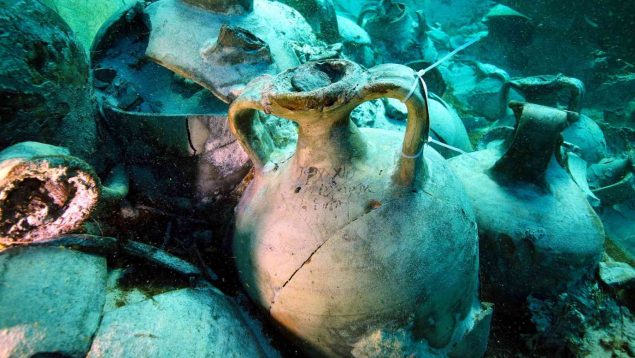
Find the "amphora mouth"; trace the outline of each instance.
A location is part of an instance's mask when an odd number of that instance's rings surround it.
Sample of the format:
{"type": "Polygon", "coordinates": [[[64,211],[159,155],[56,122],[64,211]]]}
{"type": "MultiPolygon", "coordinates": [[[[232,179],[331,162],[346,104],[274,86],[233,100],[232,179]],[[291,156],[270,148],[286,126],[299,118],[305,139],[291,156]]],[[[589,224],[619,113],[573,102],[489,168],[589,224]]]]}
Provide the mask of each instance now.
{"type": "Polygon", "coordinates": [[[357,93],[357,84],[365,79],[367,74],[362,67],[352,62],[344,60],[326,60],[307,63],[283,73],[275,78],[271,90],[268,94],[270,101],[285,109],[295,111],[326,110],[355,103],[354,98],[357,93]]]}

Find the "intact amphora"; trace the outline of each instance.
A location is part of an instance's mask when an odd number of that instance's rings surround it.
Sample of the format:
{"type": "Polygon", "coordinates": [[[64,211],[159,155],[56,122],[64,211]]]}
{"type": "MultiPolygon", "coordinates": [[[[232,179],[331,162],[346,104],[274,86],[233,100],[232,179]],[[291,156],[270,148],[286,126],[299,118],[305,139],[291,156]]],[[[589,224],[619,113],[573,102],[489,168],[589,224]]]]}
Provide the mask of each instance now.
{"type": "Polygon", "coordinates": [[[381,65],[368,70],[344,59],[308,63],[274,76],[264,76],[252,81],[229,108],[230,127],[254,163],[255,176],[236,209],[236,227],[233,247],[242,283],[250,296],[270,313],[273,319],[289,333],[299,339],[308,354],[326,356],[369,356],[386,349],[417,355],[481,356],[485,350],[492,309],[479,304],[477,296],[478,257],[477,234],[473,211],[460,183],[437,152],[425,145],[429,130],[427,98],[413,70],[403,65],[381,65]],[[352,110],[362,102],[389,96],[405,101],[409,112],[405,139],[397,132],[356,127],[349,117],[352,110]],[[296,151],[291,157],[278,154],[258,118],[258,110],[292,120],[300,126],[296,151]]]}
{"type": "Polygon", "coordinates": [[[496,302],[524,300],[530,294],[542,297],[560,293],[593,274],[603,251],[604,233],[602,223],[590,205],[584,193],[561,164],[564,160],[561,155],[562,131],[566,128],[568,112],[550,107],[512,101],[510,105],[514,112],[517,122],[513,135],[503,140],[492,141],[486,149],[453,158],[448,163],[462,181],[475,209],[479,229],[482,279],[484,292],[496,302]]]}

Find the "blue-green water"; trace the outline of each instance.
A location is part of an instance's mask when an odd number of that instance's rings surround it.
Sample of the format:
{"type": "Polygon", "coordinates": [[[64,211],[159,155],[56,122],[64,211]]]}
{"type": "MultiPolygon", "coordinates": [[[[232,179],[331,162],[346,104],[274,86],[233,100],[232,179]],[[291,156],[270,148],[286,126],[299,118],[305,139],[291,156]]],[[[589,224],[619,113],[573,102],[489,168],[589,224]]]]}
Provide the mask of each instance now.
{"type": "Polygon", "coordinates": [[[635,357],[635,127],[635,2],[598,1],[336,0],[0,0],[0,357],[255,357],[635,357]]]}

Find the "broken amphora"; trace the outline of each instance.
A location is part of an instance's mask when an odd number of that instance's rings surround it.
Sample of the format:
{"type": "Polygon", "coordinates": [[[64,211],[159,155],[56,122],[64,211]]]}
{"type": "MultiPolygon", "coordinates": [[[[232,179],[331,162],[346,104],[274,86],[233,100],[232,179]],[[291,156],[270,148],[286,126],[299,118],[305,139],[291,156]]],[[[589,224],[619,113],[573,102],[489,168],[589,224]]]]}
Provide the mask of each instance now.
{"type": "Polygon", "coordinates": [[[424,145],[429,132],[427,98],[414,71],[403,65],[383,65],[367,70],[352,62],[340,59],[308,63],[273,77],[264,76],[252,81],[230,107],[230,127],[254,163],[256,175],[236,208],[236,224],[233,247],[241,280],[250,297],[265,308],[279,325],[301,341],[308,354],[326,356],[363,355],[384,338],[405,330],[412,341],[425,342],[426,351],[408,350],[407,354],[450,354],[470,346],[470,355],[479,356],[484,352],[492,309],[478,305],[477,290],[478,253],[476,227],[471,207],[460,183],[437,152],[424,145]],[[397,132],[356,127],[348,115],[362,102],[390,96],[405,101],[409,111],[407,129],[403,140],[397,132]],[[292,120],[300,126],[296,152],[289,158],[276,152],[257,118],[258,110],[292,120]]]}
{"type": "Polygon", "coordinates": [[[150,22],[151,31],[146,54],[149,58],[176,73],[181,74],[208,89],[219,98],[229,103],[240,93],[245,84],[259,75],[268,73],[273,74],[300,64],[296,49],[305,46],[316,46],[318,42],[310,26],[299,13],[290,7],[275,1],[257,0],[160,0],[149,5],[144,11],[150,22]]]}
{"type": "Polygon", "coordinates": [[[482,281],[485,292],[500,301],[522,300],[531,294],[542,296],[561,292],[594,272],[603,251],[604,233],[602,223],[589,204],[584,193],[575,183],[559,162],[561,135],[567,124],[567,112],[549,107],[511,101],[510,106],[514,111],[517,122],[514,135],[507,140],[491,142],[486,149],[451,159],[449,163],[463,183],[474,206],[479,227],[482,281]]]}
{"type": "Polygon", "coordinates": [[[2,246],[22,245],[48,241],[57,236],[79,230],[97,209],[103,210],[114,205],[128,194],[128,183],[126,173],[122,166],[115,167],[104,184],[91,166],[83,160],[74,156],[65,148],[34,142],[22,142],[0,151],[0,252],[2,246]]]}

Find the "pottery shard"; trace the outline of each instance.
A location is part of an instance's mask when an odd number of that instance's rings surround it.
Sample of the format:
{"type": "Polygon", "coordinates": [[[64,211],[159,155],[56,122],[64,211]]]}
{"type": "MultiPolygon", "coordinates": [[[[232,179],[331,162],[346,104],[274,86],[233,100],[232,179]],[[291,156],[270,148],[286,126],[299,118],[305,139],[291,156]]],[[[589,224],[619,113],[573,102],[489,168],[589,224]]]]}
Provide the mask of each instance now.
{"type": "Polygon", "coordinates": [[[10,249],[0,254],[0,357],[29,357],[37,354],[54,353],[66,356],[83,356],[89,349],[92,336],[97,329],[105,298],[106,278],[106,262],[104,258],[57,247],[33,247],[10,249]]]}
{"type": "Polygon", "coordinates": [[[188,289],[183,289],[158,295],[144,301],[124,306],[106,313],[87,357],[257,357],[263,354],[254,337],[240,317],[236,307],[225,297],[216,292],[188,289]]]}

